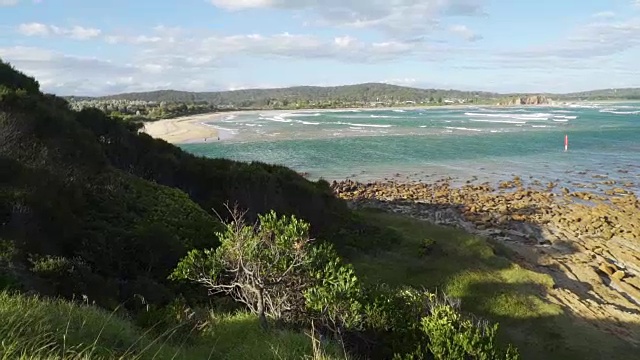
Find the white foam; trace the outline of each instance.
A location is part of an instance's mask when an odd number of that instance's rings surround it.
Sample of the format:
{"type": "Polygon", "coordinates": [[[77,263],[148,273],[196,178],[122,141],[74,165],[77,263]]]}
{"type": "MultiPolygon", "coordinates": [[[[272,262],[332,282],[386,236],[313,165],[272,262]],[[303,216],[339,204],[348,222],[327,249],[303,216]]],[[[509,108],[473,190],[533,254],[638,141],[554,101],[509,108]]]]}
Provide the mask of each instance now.
{"type": "Polygon", "coordinates": [[[297,123],[308,125],[318,125],[321,123],[317,122],[313,122],[298,120],[296,120],[296,124],[297,123]]]}
{"type": "Polygon", "coordinates": [[[401,117],[399,117],[384,115],[376,115],[372,114],[371,116],[370,114],[370,118],[393,118],[397,119],[401,117]]]}
{"type": "Polygon", "coordinates": [[[226,122],[233,120],[237,118],[237,115],[231,115],[227,116],[221,121],[226,122]]]}
{"type": "Polygon", "coordinates": [[[475,122],[497,123],[517,124],[525,124],[526,122],[527,121],[522,121],[502,120],[495,120],[475,119],[470,119],[470,121],[475,122]]]}
{"type": "Polygon", "coordinates": [[[570,120],[566,119],[553,119],[554,122],[567,122],[570,120]]]}
{"type": "Polygon", "coordinates": [[[280,116],[284,118],[289,117],[315,117],[323,115],[320,113],[310,113],[306,112],[304,113],[288,113],[280,115],[280,116]]]}
{"type": "Polygon", "coordinates": [[[571,104],[567,106],[571,108],[584,108],[595,109],[600,108],[600,106],[596,104],[594,105],[589,105],[575,104],[571,104]]]}
{"type": "Polygon", "coordinates": [[[394,112],[403,113],[405,112],[405,110],[399,109],[397,110],[393,110],[394,112]]]}
{"type": "Polygon", "coordinates": [[[513,118],[518,120],[533,121],[546,121],[550,119],[547,117],[539,117],[535,118],[531,117],[515,117],[513,118]]]}
{"type": "Polygon", "coordinates": [[[349,123],[346,125],[361,127],[368,127],[385,128],[389,128],[393,126],[394,125],[380,124],[361,124],[353,123],[349,123]]]}
{"type": "Polygon", "coordinates": [[[599,111],[602,113],[608,113],[622,115],[627,115],[640,114],[640,111],[615,111],[618,109],[603,109],[599,111]]]}
{"type": "Polygon", "coordinates": [[[265,120],[277,122],[289,123],[293,120],[286,119],[281,116],[275,116],[273,117],[260,117],[261,120],[265,120]]]}
{"type": "Polygon", "coordinates": [[[210,127],[212,127],[218,130],[226,131],[230,132],[234,134],[237,134],[238,130],[237,129],[233,129],[227,128],[212,124],[203,122],[203,123],[200,124],[210,127]]]}
{"type": "Polygon", "coordinates": [[[369,127],[384,128],[388,128],[393,127],[393,125],[383,124],[363,124],[357,123],[339,122],[331,122],[327,124],[346,125],[356,127],[369,127]]]}
{"type": "Polygon", "coordinates": [[[469,128],[461,127],[445,127],[446,129],[457,130],[471,131],[480,132],[483,130],[479,129],[469,128]]]}
{"type": "Polygon", "coordinates": [[[484,113],[470,112],[466,112],[465,115],[468,116],[484,117],[503,118],[507,118],[519,120],[548,120],[552,114],[546,113],[535,113],[531,114],[513,113],[484,113]]]}
{"type": "Polygon", "coordinates": [[[571,119],[569,120],[577,119],[577,116],[566,116],[558,115],[554,115],[554,118],[561,119],[571,119]]]}

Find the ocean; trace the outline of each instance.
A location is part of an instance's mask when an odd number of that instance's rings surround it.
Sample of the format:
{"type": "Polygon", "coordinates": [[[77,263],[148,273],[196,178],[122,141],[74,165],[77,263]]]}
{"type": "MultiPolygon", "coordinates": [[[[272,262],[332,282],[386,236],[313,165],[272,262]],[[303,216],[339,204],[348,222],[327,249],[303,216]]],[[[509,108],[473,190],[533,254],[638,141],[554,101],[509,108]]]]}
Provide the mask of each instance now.
{"type": "Polygon", "coordinates": [[[180,144],[186,151],[199,155],[245,161],[257,161],[283,165],[306,174],[312,179],[368,181],[390,179],[431,182],[444,178],[452,178],[452,183],[464,183],[472,178],[476,183],[487,181],[493,183],[518,176],[525,180],[554,181],[571,188],[580,183],[600,184],[604,181],[615,180],[618,187],[622,185],[640,195],[640,103],[597,103],[556,106],[491,107],[469,106],[450,108],[419,108],[399,110],[364,110],[268,112],[233,115],[206,124],[217,128],[221,139],[200,143],[180,144]],[[568,136],[568,151],[564,151],[565,136],[568,136]]]}

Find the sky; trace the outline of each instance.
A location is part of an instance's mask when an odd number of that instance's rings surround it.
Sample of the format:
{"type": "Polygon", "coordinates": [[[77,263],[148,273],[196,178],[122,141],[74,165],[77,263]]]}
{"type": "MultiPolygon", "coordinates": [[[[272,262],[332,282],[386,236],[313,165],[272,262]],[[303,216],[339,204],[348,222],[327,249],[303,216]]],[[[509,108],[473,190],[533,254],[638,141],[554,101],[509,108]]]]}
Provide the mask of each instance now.
{"type": "Polygon", "coordinates": [[[235,0],[0,0],[0,58],[39,80],[43,91],[63,95],[99,95],[163,89],[210,91],[307,85],[328,86],[373,82],[382,82],[413,87],[508,92],[568,92],[607,88],[640,87],[640,0],[235,0]]]}

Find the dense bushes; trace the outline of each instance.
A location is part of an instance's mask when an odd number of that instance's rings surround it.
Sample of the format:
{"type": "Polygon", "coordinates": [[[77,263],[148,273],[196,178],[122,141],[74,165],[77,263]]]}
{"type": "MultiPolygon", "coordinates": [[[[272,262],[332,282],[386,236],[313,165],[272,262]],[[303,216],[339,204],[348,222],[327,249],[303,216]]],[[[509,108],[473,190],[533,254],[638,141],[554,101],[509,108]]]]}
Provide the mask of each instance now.
{"type": "Polygon", "coordinates": [[[332,241],[340,238],[339,249],[370,250],[394,239],[394,234],[367,223],[349,210],[344,202],[334,197],[327,182],[310,182],[292,170],[279,166],[195,157],[170,144],[139,133],[137,127],[94,110],[72,111],[64,99],[39,93],[36,81],[18,72],[0,61],[0,206],[0,236],[13,244],[18,252],[11,260],[14,275],[28,288],[46,294],[70,297],[84,295],[104,306],[112,307],[138,293],[151,301],[165,302],[178,292],[191,291],[188,286],[179,288],[165,278],[179,259],[192,249],[218,246],[215,231],[220,229],[220,223],[211,215],[224,213],[224,203],[235,203],[249,211],[246,218],[255,220],[258,214],[273,209],[283,214],[295,215],[314,225],[312,236],[332,241]],[[34,261],[60,264],[43,272],[34,261]]]}
{"type": "Polygon", "coordinates": [[[345,343],[348,349],[368,358],[427,359],[517,359],[519,354],[511,347],[506,351],[500,350],[495,341],[497,326],[467,318],[460,313],[455,304],[443,300],[434,294],[409,288],[395,289],[385,285],[366,287],[361,283],[350,265],[343,263],[330,244],[313,244],[309,238],[309,224],[292,217],[277,217],[273,211],[261,217],[255,226],[248,226],[236,211],[233,223],[228,224],[225,231],[218,234],[222,244],[217,250],[191,251],[178,265],[170,278],[189,280],[203,285],[212,292],[222,292],[247,306],[249,310],[261,317],[265,326],[268,319],[301,322],[310,321],[327,334],[345,343]]]}
{"type": "Polygon", "coordinates": [[[0,237],[10,240],[18,254],[11,259],[15,266],[26,269],[20,273],[29,287],[42,293],[69,297],[84,295],[104,306],[112,307],[138,293],[150,299],[170,301],[174,295],[170,289],[175,287],[165,279],[182,255],[194,247],[216,246],[215,230],[220,227],[218,222],[194,203],[182,192],[111,171],[92,179],[91,183],[71,182],[47,171],[30,169],[14,161],[2,161],[10,171],[0,171],[0,237]],[[145,286],[137,287],[142,282],[147,282],[145,286]],[[168,292],[171,296],[158,296],[168,292]],[[25,277],[29,273],[35,277],[25,277]]]}
{"type": "Polygon", "coordinates": [[[7,63],[0,61],[0,84],[12,89],[16,90],[21,89],[29,93],[39,93],[39,83],[33,78],[25,75],[15,70],[12,66],[7,63]]]}

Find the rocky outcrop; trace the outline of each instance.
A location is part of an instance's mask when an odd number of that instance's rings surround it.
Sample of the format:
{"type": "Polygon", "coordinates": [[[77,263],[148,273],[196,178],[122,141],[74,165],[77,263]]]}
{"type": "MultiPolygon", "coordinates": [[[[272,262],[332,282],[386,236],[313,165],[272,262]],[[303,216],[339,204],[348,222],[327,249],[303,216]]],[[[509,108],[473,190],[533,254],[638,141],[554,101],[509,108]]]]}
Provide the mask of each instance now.
{"type": "Polygon", "coordinates": [[[547,299],[564,307],[568,312],[585,319],[613,320],[600,323],[609,325],[604,330],[618,334],[627,341],[640,345],[640,330],[629,328],[623,324],[640,324],[640,200],[630,191],[614,188],[604,194],[585,191],[571,191],[554,183],[526,186],[519,177],[492,186],[488,183],[476,185],[470,183],[461,187],[452,187],[447,179],[430,184],[383,181],[364,184],[348,180],[331,184],[335,193],[355,207],[375,207],[443,225],[456,227],[498,241],[513,251],[513,259],[525,267],[550,275],[554,280],[556,286],[545,295],[547,299]]]}
{"type": "Polygon", "coordinates": [[[501,106],[507,106],[528,105],[549,105],[553,103],[552,99],[546,97],[541,95],[531,95],[533,96],[519,97],[511,98],[501,101],[496,105],[501,106]]]}

